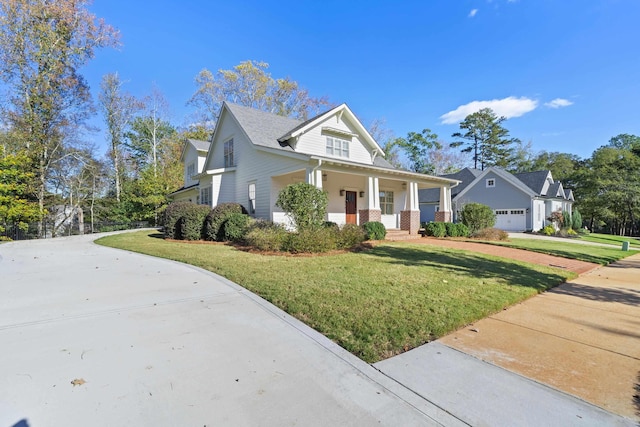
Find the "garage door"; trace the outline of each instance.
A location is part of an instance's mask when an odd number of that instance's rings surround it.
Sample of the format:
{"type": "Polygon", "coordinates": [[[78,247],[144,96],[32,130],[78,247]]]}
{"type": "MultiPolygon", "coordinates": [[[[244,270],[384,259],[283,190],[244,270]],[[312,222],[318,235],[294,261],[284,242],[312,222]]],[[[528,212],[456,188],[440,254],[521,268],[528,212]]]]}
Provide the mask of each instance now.
{"type": "Polygon", "coordinates": [[[507,231],[524,231],[526,228],[526,211],[523,209],[502,209],[498,210],[495,210],[496,217],[496,221],[495,228],[507,231]]]}

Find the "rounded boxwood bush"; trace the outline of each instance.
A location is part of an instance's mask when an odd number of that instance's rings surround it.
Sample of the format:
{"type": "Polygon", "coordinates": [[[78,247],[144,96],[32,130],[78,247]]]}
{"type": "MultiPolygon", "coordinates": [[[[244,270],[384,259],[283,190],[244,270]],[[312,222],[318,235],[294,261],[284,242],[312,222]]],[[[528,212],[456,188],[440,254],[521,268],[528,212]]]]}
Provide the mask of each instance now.
{"type": "Polygon", "coordinates": [[[367,237],[364,228],[354,224],[345,224],[341,229],[336,230],[336,244],[338,249],[350,249],[356,247],[366,240],[367,237]]]}
{"type": "Polygon", "coordinates": [[[231,213],[223,223],[221,227],[220,232],[223,241],[227,241],[238,242],[242,241],[249,227],[249,225],[252,219],[250,216],[240,213],[231,213]]]}
{"type": "Polygon", "coordinates": [[[496,218],[492,209],[486,205],[478,203],[467,203],[463,208],[461,212],[461,222],[467,226],[471,234],[473,234],[480,230],[487,228],[492,228],[495,224],[496,218]]]}
{"type": "Polygon", "coordinates": [[[200,240],[203,235],[203,231],[204,219],[210,211],[209,207],[205,205],[198,205],[194,204],[188,207],[178,221],[176,225],[177,230],[176,234],[176,238],[180,240],[200,240]]]}
{"type": "Polygon", "coordinates": [[[370,221],[372,222],[367,222],[362,225],[366,235],[366,240],[383,240],[386,235],[386,229],[384,225],[380,222],[376,221],[370,221]]]}
{"type": "Polygon", "coordinates": [[[426,235],[434,237],[445,237],[446,235],[446,228],[445,223],[441,222],[430,222],[426,224],[425,229],[426,235]]]}
{"type": "Polygon", "coordinates": [[[204,223],[204,240],[219,241],[223,240],[223,237],[221,233],[221,227],[230,214],[237,213],[244,214],[248,214],[247,210],[239,203],[221,203],[212,209],[206,217],[204,223]]]}
{"type": "Polygon", "coordinates": [[[283,225],[274,223],[270,221],[264,221],[258,220],[250,224],[244,238],[244,243],[249,246],[261,251],[273,252],[276,251],[282,251],[286,240],[288,236],[288,232],[283,225]]]}
{"type": "Polygon", "coordinates": [[[193,206],[198,206],[191,202],[184,202],[180,201],[178,202],[173,202],[166,207],[161,220],[161,224],[163,227],[165,239],[176,239],[179,231],[176,227],[178,220],[193,206]]]}
{"type": "Polygon", "coordinates": [[[457,229],[457,233],[458,237],[469,237],[470,233],[468,227],[464,224],[460,223],[456,223],[455,225],[457,229]]]}
{"type": "Polygon", "coordinates": [[[295,253],[321,253],[330,251],[336,249],[336,235],[335,230],[328,228],[320,228],[316,229],[303,229],[297,232],[289,233],[285,242],[283,249],[288,252],[295,253]]]}
{"type": "Polygon", "coordinates": [[[448,223],[444,223],[447,237],[459,237],[458,232],[458,228],[455,223],[446,222],[448,223]]]}

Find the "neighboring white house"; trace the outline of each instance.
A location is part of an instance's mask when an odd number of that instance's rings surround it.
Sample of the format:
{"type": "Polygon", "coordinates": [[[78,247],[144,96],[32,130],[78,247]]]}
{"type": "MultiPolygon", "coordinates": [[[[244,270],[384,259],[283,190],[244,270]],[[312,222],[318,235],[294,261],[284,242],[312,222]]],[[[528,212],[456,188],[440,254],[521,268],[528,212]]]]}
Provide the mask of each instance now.
{"type": "MultiPolygon", "coordinates": [[[[491,167],[483,171],[475,169],[466,168],[454,174],[442,176],[452,179],[460,180],[461,184],[455,188],[452,200],[454,219],[466,203],[475,202],[490,206],[496,215],[496,222],[495,227],[507,231],[539,230],[550,222],[546,220],[552,212],[559,211],[571,212],[574,199],[572,190],[563,188],[562,183],[554,180],[550,170],[513,174],[496,167],[491,167]]],[[[421,219],[424,223],[435,219],[434,213],[439,207],[439,194],[432,190],[420,191],[420,201],[421,219]]]]}
{"type": "Polygon", "coordinates": [[[385,153],[347,106],[343,104],[304,122],[297,120],[230,103],[223,103],[209,148],[201,141],[187,141],[182,157],[185,168],[185,181],[183,187],[169,196],[175,201],[188,200],[213,207],[223,202],[236,202],[242,204],[253,217],[288,223],[285,213],[275,205],[279,192],[287,185],[298,182],[306,182],[326,191],[329,197],[326,220],[340,224],[361,224],[368,221],[380,221],[389,229],[402,229],[416,235],[420,226],[418,191],[422,189],[436,189],[440,195],[440,220],[451,221],[451,188],[458,184],[457,180],[420,174],[396,169],[384,159],[385,153]],[[195,175],[187,171],[194,164],[198,171],[195,175]],[[206,147],[209,153],[203,155],[206,147]],[[200,158],[204,159],[200,168],[200,158]]]}

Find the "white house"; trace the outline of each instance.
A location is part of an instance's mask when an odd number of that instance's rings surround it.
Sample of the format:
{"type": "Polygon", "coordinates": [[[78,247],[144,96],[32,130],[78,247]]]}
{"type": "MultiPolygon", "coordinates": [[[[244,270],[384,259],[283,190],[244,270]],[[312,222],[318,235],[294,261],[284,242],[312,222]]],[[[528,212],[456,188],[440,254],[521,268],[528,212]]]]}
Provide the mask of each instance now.
{"type": "Polygon", "coordinates": [[[183,187],[169,196],[175,201],[188,200],[213,207],[223,202],[236,202],[242,204],[252,216],[288,224],[286,214],[275,205],[279,191],[291,183],[306,182],[326,191],[329,197],[326,220],[341,224],[361,224],[368,221],[380,221],[389,229],[402,229],[416,235],[420,226],[418,191],[422,189],[439,189],[439,219],[445,221],[451,220],[451,191],[460,181],[396,169],[386,161],[382,149],[348,107],[343,104],[304,122],[297,120],[230,103],[223,103],[210,144],[200,141],[187,141],[182,157],[185,167],[185,181],[183,187]]]}

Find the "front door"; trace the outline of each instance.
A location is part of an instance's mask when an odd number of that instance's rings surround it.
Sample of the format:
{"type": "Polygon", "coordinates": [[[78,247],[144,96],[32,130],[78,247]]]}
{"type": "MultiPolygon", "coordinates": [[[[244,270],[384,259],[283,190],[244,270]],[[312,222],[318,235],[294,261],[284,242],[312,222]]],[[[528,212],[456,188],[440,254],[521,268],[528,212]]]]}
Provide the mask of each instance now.
{"type": "Polygon", "coordinates": [[[346,191],[346,197],[345,201],[346,205],[345,207],[346,217],[346,224],[357,224],[357,193],[352,191],[346,191]]]}

